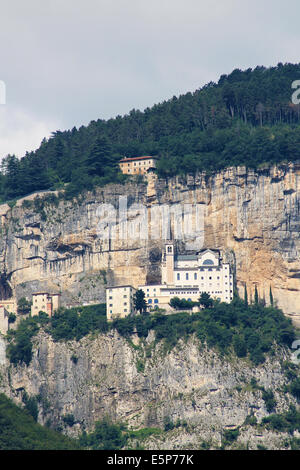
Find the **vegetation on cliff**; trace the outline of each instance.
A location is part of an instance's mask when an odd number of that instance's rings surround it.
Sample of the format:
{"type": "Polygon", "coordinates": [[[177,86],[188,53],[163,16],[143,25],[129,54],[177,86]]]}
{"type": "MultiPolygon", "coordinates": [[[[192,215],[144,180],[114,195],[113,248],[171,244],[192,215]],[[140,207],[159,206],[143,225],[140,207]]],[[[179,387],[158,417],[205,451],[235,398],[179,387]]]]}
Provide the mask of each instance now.
{"type": "Polygon", "coordinates": [[[58,189],[68,184],[66,197],[71,197],[86,189],[112,182],[122,182],[127,178],[119,172],[118,161],[125,156],[131,157],[150,154],[159,156],[158,174],[163,177],[194,172],[198,170],[213,171],[229,166],[242,165],[256,168],[265,162],[269,164],[300,159],[300,106],[292,103],[292,82],[300,78],[300,64],[280,64],[275,67],[268,68],[260,67],[243,71],[236,69],[229,75],[222,75],[217,83],[210,83],[198,90],[169,100],[142,111],[133,110],[127,115],[113,119],[92,121],[88,126],[62,132],[57,130],[48,140],[44,139],[37,151],[28,153],[19,161],[13,154],[3,159],[0,177],[0,199],[5,200],[17,198],[38,190],[58,189]]]}
{"type": "Polygon", "coordinates": [[[0,450],[76,450],[80,448],[79,443],[75,440],[69,438],[55,431],[38,424],[27,410],[16,405],[3,394],[0,394],[0,450]]]}
{"type": "MultiPolygon", "coordinates": [[[[155,343],[159,343],[164,347],[159,349],[159,353],[167,351],[176,345],[179,339],[187,340],[191,335],[198,337],[200,341],[224,355],[224,361],[231,360],[234,355],[247,361],[251,360],[253,365],[257,365],[264,361],[267,355],[278,359],[277,346],[290,347],[295,337],[295,332],[290,320],[286,318],[280,310],[274,307],[266,307],[259,302],[248,305],[244,300],[235,297],[231,304],[215,302],[199,312],[192,315],[184,311],[165,316],[159,311],[150,315],[145,313],[107,323],[104,305],[66,309],[62,308],[50,319],[43,311],[37,316],[22,321],[16,331],[9,333],[10,343],[8,354],[14,364],[25,362],[28,364],[32,354],[32,339],[39,329],[43,329],[53,336],[54,341],[77,340],[90,333],[105,332],[115,329],[136,349],[142,347],[132,345],[131,336],[134,332],[141,338],[141,345],[151,329],[155,335],[155,343]]],[[[264,401],[268,415],[259,422],[254,416],[250,415],[241,428],[237,428],[233,434],[224,431],[223,447],[239,446],[238,439],[239,433],[249,427],[254,427],[263,434],[267,430],[285,434],[287,445],[293,448],[299,448],[299,443],[294,435],[294,431],[299,431],[299,408],[291,405],[286,411],[279,411],[278,390],[266,389],[253,378],[246,388],[256,393],[258,391],[264,401]]],[[[187,422],[174,423],[166,416],[164,429],[148,428],[133,431],[128,429],[125,424],[112,422],[106,419],[96,423],[93,431],[83,432],[78,441],[72,443],[83,449],[118,449],[145,446],[148,438],[163,439],[165,433],[176,431],[177,427],[189,426],[187,422]]],[[[286,361],[280,368],[286,379],[280,389],[280,394],[293,396],[299,402],[300,397],[299,366],[286,361]]],[[[39,397],[24,395],[23,400],[25,411],[36,419],[38,415],[39,397]]],[[[65,415],[61,417],[63,425],[72,427],[75,421],[73,415],[65,415]]],[[[52,445],[54,449],[56,445],[39,443],[26,448],[40,448],[45,445],[52,445]]],[[[152,344],[145,349],[146,358],[151,356],[152,344]]],[[[74,352],[71,359],[76,366],[78,358],[74,352]]],[[[207,449],[212,444],[205,443],[207,449]]],[[[25,444],[21,441],[20,447],[25,444]]],[[[144,365],[140,372],[144,371],[144,365]]]]}
{"type": "Polygon", "coordinates": [[[111,329],[116,329],[123,337],[129,337],[136,331],[139,337],[146,338],[150,330],[154,330],[156,341],[164,341],[166,349],[174,347],[180,338],[188,338],[191,334],[195,334],[201,342],[206,343],[211,348],[215,348],[223,354],[234,353],[239,357],[248,357],[255,365],[264,362],[266,354],[271,354],[275,345],[290,347],[295,337],[295,331],[290,319],[286,318],[281,310],[271,306],[267,308],[259,303],[249,305],[239,298],[235,298],[230,304],[214,301],[212,305],[192,315],[184,312],[167,315],[159,313],[131,316],[108,323],[106,319],[105,304],[94,306],[68,309],[60,308],[51,319],[43,312],[38,316],[21,321],[16,330],[10,330],[8,337],[10,341],[7,351],[10,361],[15,364],[22,362],[29,364],[32,353],[31,339],[41,327],[45,328],[52,336],[55,341],[62,340],[80,340],[83,336],[96,331],[104,333],[111,329]]]}

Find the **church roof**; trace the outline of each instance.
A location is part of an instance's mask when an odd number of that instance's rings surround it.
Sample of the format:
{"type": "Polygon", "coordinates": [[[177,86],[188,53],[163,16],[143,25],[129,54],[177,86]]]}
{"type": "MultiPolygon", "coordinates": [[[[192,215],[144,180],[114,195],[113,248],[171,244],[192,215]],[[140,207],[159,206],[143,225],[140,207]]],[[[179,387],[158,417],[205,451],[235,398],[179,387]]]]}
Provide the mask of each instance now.
{"type": "Polygon", "coordinates": [[[184,255],[177,255],[176,260],[179,261],[193,260],[197,260],[198,259],[196,254],[188,254],[184,255]]]}
{"type": "Polygon", "coordinates": [[[212,249],[208,248],[210,249],[205,249],[201,250],[198,252],[197,253],[197,254],[201,254],[202,255],[206,253],[207,252],[209,252],[215,255],[220,253],[221,252],[217,249],[212,249]]]}

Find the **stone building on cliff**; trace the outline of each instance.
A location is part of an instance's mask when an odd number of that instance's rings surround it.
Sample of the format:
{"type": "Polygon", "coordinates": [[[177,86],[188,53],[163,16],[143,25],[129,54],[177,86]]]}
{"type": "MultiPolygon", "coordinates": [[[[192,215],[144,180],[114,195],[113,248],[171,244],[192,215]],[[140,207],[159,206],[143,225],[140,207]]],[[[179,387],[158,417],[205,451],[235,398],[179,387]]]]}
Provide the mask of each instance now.
{"type": "MultiPolygon", "coordinates": [[[[205,249],[193,254],[177,254],[173,242],[171,241],[165,245],[162,255],[162,262],[161,271],[162,275],[161,284],[151,285],[140,285],[136,287],[144,291],[146,300],[149,310],[159,306],[169,311],[170,307],[169,303],[172,298],[177,297],[182,300],[197,301],[203,292],[207,293],[213,298],[225,302],[230,302],[233,297],[233,276],[228,263],[223,263],[219,251],[214,249],[205,249]]],[[[107,318],[111,320],[118,317],[124,317],[134,312],[134,305],[133,298],[136,288],[128,285],[129,286],[119,286],[107,288],[106,292],[107,298],[107,318]]]]}

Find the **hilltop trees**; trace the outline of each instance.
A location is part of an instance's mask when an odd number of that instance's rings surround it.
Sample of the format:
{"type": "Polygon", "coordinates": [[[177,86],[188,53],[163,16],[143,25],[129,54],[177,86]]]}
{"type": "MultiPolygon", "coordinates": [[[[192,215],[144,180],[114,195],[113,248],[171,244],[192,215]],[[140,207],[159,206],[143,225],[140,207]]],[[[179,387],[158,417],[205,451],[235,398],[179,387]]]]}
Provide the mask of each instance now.
{"type": "Polygon", "coordinates": [[[105,169],[110,166],[114,165],[112,157],[112,149],[109,141],[107,137],[101,136],[96,139],[90,151],[86,160],[86,165],[88,170],[88,174],[92,176],[105,176],[105,169]]]}
{"type": "Polygon", "coordinates": [[[71,184],[70,197],[93,184],[102,185],[119,179],[118,161],[124,156],[157,155],[159,159],[157,172],[160,177],[166,177],[199,171],[213,172],[228,166],[245,165],[252,168],[257,168],[264,163],[271,165],[275,163],[300,159],[300,106],[291,102],[292,91],[291,84],[300,77],[300,64],[279,64],[272,68],[258,67],[243,71],[236,68],[230,75],[222,75],[217,83],[210,83],[192,93],[187,93],[141,111],[133,109],[129,114],[105,121],[100,119],[78,129],[54,132],[49,139],[44,139],[37,151],[28,153],[19,160],[13,154],[5,157],[0,179],[0,197],[5,201],[42,189],[54,189],[71,184]],[[76,169],[83,175],[85,185],[81,182],[76,169]]]}

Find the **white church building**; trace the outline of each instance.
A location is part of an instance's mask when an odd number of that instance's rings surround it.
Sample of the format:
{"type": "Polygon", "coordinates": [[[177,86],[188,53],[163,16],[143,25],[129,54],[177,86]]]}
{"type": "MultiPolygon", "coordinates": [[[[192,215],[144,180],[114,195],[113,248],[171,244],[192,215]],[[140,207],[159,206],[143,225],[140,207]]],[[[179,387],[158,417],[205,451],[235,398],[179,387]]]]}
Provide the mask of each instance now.
{"type": "Polygon", "coordinates": [[[144,291],[146,300],[149,310],[159,307],[166,309],[170,309],[169,303],[172,298],[176,297],[187,300],[198,301],[201,293],[206,292],[214,299],[218,299],[223,302],[230,302],[233,297],[233,275],[230,270],[230,264],[222,262],[219,251],[214,249],[205,249],[193,254],[177,254],[173,242],[168,242],[165,246],[162,253],[161,280],[161,284],[151,285],[141,285],[134,287],[129,285],[123,286],[110,287],[106,289],[107,301],[107,315],[108,321],[118,317],[124,317],[133,312],[133,297],[137,288],[144,291]]]}
{"type": "Polygon", "coordinates": [[[195,254],[176,254],[173,243],[169,242],[165,246],[162,256],[162,283],[159,285],[142,285],[137,288],[144,290],[147,302],[150,307],[160,306],[164,308],[164,304],[169,304],[170,300],[174,297],[187,300],[198,301],[201,293],[206,292],[213,298],[225,302],[230,302],[233,297],[233,277],[228,263],[222,263],[219,250],[205,249],[195,254]]]}

